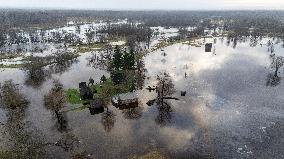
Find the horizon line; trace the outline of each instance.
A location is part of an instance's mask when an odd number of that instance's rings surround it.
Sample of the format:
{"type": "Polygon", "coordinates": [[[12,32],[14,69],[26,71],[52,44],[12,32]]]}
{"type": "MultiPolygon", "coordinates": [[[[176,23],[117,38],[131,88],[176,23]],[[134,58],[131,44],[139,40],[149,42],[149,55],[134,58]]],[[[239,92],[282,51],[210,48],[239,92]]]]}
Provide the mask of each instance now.
{"type": "Polygon", "coordinates": [[[71,10],[78,11],[284,11],[284,9],[271,8],[267,9],[260,9],[254,8],[256,9],[250,8],[243,9],[239,8],[239,9],[234,8],[230,9],[231,8],[212,9],[169,9],[171,8],[165,9],[155,9],[145,8],[146,9],[139,8],[141,9],[135,8],[120,8],[122,9],[114,8],[72,8],[54,7],[6,7],[0,6],[0,10],[6,9],[7,10],[66,10],[73,11],[71,10]]]}

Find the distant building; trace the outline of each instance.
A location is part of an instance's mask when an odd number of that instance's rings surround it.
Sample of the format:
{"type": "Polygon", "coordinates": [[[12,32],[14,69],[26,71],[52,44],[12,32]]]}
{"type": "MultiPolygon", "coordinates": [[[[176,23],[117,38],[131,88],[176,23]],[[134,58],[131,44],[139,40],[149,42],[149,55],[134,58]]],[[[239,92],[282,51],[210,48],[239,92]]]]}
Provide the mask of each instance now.
{"type": "Polygon", "coordinates": [[[82,100],[94,99],[93,98],[93,94],[90,88],[88,87],[86,82],[83,82],[79,83],[80,96],[82,100]]]}
{"type": "Polygon", "coordinates": [[[205,52],[212,52],[212,50],[213,44],[211,43],[206,43],[205,46],[205,52]]]}

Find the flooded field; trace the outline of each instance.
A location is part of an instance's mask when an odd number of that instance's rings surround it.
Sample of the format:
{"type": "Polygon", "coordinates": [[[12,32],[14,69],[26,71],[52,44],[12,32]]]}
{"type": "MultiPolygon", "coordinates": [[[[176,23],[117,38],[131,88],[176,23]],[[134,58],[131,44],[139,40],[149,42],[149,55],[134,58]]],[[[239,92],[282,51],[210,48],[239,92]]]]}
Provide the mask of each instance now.
{"type": "MultiPolygon", "coordinates": [[[[248,39],[229,44],[226,38],[203,38],[197,40],[200,46],[192,46],[187,44],[179,43],[149,53],[142,58],[145,64],[146,76],[142,89],[135,92],[138,97],[138,106],[133,108],[119,109],[109,104],[108,110],[98,114],[92,115],[89,109],[71,110],[79,105],[67,104],[63,111],[63,115],[66,121],[67,129],[63,132],[58,130],[57,121],[53,113],[44,107],[43,97],[52,87],[53,79],[59,79],[65,90],[73,88],[78,89],[80,82],[88,81],[91,76],[97,84],[102,76],[110,77],[110,73],[104,69],[94,68],[90,61],[98,52],[94,51],[81,54],[76,61],[58,73],[53,73],[36,86],[27,85],[26,74],[23,70],[15,68],[6,68],[0,69],[0,82],[11,79],[20,86],[20,90],[30,102],[25,118],[30,124],[30,128],[36,130],[44,140],[50,143],[55,143],[56,146],[48,146],[44,148],[52,158],[68,158],[73,151],[84,152],[95,158],[127,158],[135,154],[139,155],[156,150],[161,152],[172,158],[267,158],[284,158],[283,144],[284,140],[284,112],[283,108],[284,98],[284,85],[281,79],[284,75],[282,67],[277,72],[278,79],[274,79],[275,70],[274,66],[275,58],[284,56],[284,49],[281,42],[277,43],[275,40],[265,38],[257,42],[253,42],[248,39]],[[158,104],[149,102],[157,98],[157,92],[150,89],[157,84],[157,78],[166,73],[175,90],[169,94],[171,98],[165,100],[168,109],[161,109],[158,104]],[[213,42],[212,52],[205,52],[205,46],[206,42],[213,42]],[[273,53],[267,45],[270,40],[275,43],[273,53]],[[64,144],[57,144],[64,139],[64,144]]],[[[0,109],[0,122],[4,124],[7,119],[4,110],[0,109]]],[[[4,137],[0,137],[1,141],[0,145],[4,150],[7,145],[4,137]]]]}

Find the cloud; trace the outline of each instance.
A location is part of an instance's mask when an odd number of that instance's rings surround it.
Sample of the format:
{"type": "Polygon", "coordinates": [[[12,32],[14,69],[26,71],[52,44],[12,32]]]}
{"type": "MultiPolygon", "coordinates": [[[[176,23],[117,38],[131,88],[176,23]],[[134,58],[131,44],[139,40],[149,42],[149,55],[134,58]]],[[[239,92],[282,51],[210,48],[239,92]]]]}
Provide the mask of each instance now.
{"type": "Polygon", "coordinates": [[[223,0],[224,5],[229,6],[227,7],[243,8],[241,7],[248,8],[252,8],[269,9],[284,9],[284,1],[282,0],[274,0],[270,1],[266,0],[223,0]]]}
{"type": "Polygon", "coordinates": [[[270,9],[284,9],[284,0],[276,0],[272,1],[264,0],[142,0],[144,1],[138,0],[79,0],[81,1],[75,0],[8,0],[10,1],[4,0],[0,0],[1,8],[5,7],[22,8],[26,7],[31,8],[71,8],[76,9],[74,8],[83,9],[186,9],[190,10],[209,9],[270,9]]]}

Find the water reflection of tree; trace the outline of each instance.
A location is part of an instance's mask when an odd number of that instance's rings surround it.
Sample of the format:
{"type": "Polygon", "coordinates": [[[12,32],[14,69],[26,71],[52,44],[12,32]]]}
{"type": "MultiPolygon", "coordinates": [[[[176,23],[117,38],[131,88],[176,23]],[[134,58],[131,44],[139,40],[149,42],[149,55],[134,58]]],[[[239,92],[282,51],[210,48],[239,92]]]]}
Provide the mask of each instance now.
{"type": "Polygon", "coordinates": [[[58,62],[51,65],[49,67],[50,72],[56,74],[61,74],[67,71],[68,71],[68,70],[73,64],[78,62],[78,60],[77,59],[73,59],[71,60],[58,62]]]}
{"type": "Polygon", "coordinates": [[[9,83],[5,83],[1,88],[1,103],[5,107],[3,107],[7,112],[7,118],[6,123],[2,126],[4,126],[3,134],[9,142],[7,144],[8,150],[4,151],[5,152],[0,152],[0,158],[14,159],[31,158],[45,158],[46,153],[44,147],[49,144],[44,143],[43,139],[36,130],[31,128],[30,124],[25,120],[25,115],[27,104],[27,102],[22,102],[22,100],[27,101],[23,95],[19,91],[17,87],[14,83],[10,81],[9,83]],[[12,102],[12,106],[10,100],[5,100],[10,93],[12,97],[17,97],[13,100],[17,100],[19,102],[12,102]],[[8,87],[4,85],[9,85],[9,89],[7,92],[7,88],[8,87]],[[18,95],[16,96],[13,95],[18,95]]]}
{"type": "Polygon", "coordinates": [[[44,61],[39,57],[29,57],[27,59],[23,65],[22,69],[27,72],[26,83],[27,85],[31,85],[32,86],[37,87],[41,86],[44,81],[45,81],[47,76],[49,76],[49,73],[43,68],[44,66],[44,61]]]}
{"type": "Polygon", "coordinates": [[[284,57],[282,57],[276,56],[273,52],[270,56],[271,60],[271,68],[274,69],[274,73],[269,73],[267,77],[267,81],[266,85],[269,86],[276,86],[280,84],[281,78],[282,77],[279,77],[278,73],[280,68],[284,65],[284,57]]]}
{"type": "Polygon", "coordinates": [[[26,80],[26,84],[35,87],[40,87],[46,79],[46,78],[51,77],[52,72],[53,73],[57,74],[58,73],[62,73],[66,71],[71,67],[73,63],[77,62],[77,55],[70,53],[57,51],[59,52],[55,55],[48,56],[44,57],[40,57],[32,56],[28,57],[23,64],[22,69],[23,70],[27,73],[26,80]],[[45,66],[50,66],[48,67],[45,66]]]}
{"type": "Polygon", "coordinates": [[[11,145],[10,144],[10,148],[7,153],[11,158],[15,159],[30,158],[28,157],[35,158],[43,158],[46,154],[44,148],[47,144],[44,143],[44,141],[40,135],[39,137],[39,133],[35,131],[35,129],[30,128],[28,123],[24,121],[25,113],[25,111],[20,109],[14,109],[16,110],[12,110],[8,111],[6,124],[4,127],[11,145]]]}
{"type": "Polygon", "coordinates": [[[97,69],[108,70],[110,63],[111,58],[113,54],[113,49],[111,45],[105,45],[100,51],[100,52],[93,54],[93,56],[92,57],[88,59],[88,64],[86,65],[93,67],[97,69]]]}
{"type": "Polygon", "coordinates": [[[101,122],[106,132],[110,132],[112,128],[113,128],[116,121],[115,116],[115,114],[107,108],[107,110],[103,113],[102,114],[101,122]]]}
{"type": "Polygon", "coordinates": [[[151,106],[152,104],[153,106],[155,102],[156,103],[158,110],[158,114],[155,120],[159,125],[166,125],[166,124],[171,122],[172,116],[172,111],[173,111],[168,101],[174,99],[174,100],[178,100],[177,98],[173,97],[170,96],[175,92],[174,85],[170,76],[166,73],[162,74],[164,75],[157,76],[158,84],[157,82],[156,90],[157,94],[157,98],[148,102],[147,104],[151,106]]]}
{"type": "Polygon", "coordinates": [[[158,114],[156,118],[155,119],[156,123],[163,126],[164,125],[165,125],[171,122],[172,118],[172,111],[173,111],[170,105],[166,102],[165,101],[163,105],[160,104],[162,103],[157,103],[158,109],[158,114]]]}
{"type": "Polygon", "coordinates": [[[7,81],[3,82],[5,83],[0,84],[0,104],[3,104],[3,107],[9,109],[15,109],[20,108],[22,109],[28,105],[28,100],[26,100],[24,96],[20,93],[18,86],[11,80],[7,81]]]}
{"type": "Polygon", "coordinates": [[[123,113],[124,118],[129,119],[138,119],[142,117],[143,109],[143,107],[139,106],[138,106],[134,108],[130,108],[122,110],[122,115],[123,113]]]}
{"type": "Polygon", "coordinates": [[[79,139],[74,135],[70,133],[64,133],[60,139],[54,144],[59,147],[60,147],[65,151],[71,151],[71,152],[75,151],[76,148],[79,144],[79,139]]]}
{"type": "Polygon", "coordinates": [[[238,41],[237,37],[236,39],[235,37],[233,40],[233,48],[235,49],[237,45],[238,41]]]}
{"type": "Polygon", "coordinates": [[[275,76],[274,75],[270,73],[269,75],[268,73],[266,84],[268,86],[272,86],[273,87],[279,85],[281,80],[281,77],[275,76]]]}

